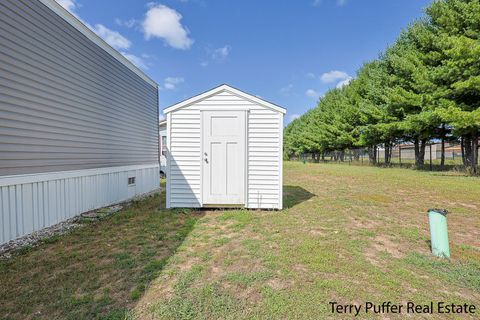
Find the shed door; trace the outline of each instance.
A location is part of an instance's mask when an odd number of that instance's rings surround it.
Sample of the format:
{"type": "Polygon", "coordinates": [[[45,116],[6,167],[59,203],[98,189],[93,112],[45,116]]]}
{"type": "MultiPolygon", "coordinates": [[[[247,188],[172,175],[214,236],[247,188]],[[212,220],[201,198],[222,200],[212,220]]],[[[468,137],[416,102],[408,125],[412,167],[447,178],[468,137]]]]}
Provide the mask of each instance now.
{"type": "Polygon", "coordinates": [[[245,205],[245,141],[246,137],[245,130],[245,111],[203,111],[203,148],[202,152],[203,174],[203,204],[210,205],[245,205]]]}

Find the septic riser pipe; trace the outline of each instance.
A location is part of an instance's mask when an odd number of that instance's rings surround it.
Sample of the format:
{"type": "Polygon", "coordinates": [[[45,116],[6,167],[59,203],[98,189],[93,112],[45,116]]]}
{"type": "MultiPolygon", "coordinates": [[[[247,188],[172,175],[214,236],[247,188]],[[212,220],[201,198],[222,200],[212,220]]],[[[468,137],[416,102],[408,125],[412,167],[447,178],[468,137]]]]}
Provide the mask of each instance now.
{"type": "Polygon", "coordinates": [[[431,209],[428,212],[430,228],[432,253],[436,256],[444,258],[450,258],[449,241],[448,237],[447,214],[447,210],[431,209]]]}

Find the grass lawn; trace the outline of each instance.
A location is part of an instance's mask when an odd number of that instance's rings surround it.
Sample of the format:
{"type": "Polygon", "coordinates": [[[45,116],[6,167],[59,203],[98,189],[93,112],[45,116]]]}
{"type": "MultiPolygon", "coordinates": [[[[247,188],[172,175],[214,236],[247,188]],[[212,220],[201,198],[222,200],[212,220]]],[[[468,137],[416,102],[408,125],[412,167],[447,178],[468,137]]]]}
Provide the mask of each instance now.
{"type": "MultiPolygon", "coordinates": [[[[122,319],[126,317],[152,319],[274,319],[315,319],[332,317],[327,302],[356,303],[391,301],[398,304],[413,301],[418,304],[439,301],[476,304],[478,318],[480,305],[480,179],[445,173],[433,173],[403,169],[390,169],[332,164],[315,164],[285,163],[284,178],[284,210],[279,212],[238,210],[216,211],[165,210],[163,201],[157,196],[135,203],[112,217],[47,241],[38,247],[20,252],[12,259],[0,262],[0,318],[15,319],[32,318],[91,318],[122,319]],[[433,207],[450,209],[449,224],[452,258],[451,262],[433,258],[429,253],[427,209],[433,207]]],[[[393,318],[406,315],[383,315],[393,318]]],[[[434,313],[433,318],[446,318],[434,313]]]]}

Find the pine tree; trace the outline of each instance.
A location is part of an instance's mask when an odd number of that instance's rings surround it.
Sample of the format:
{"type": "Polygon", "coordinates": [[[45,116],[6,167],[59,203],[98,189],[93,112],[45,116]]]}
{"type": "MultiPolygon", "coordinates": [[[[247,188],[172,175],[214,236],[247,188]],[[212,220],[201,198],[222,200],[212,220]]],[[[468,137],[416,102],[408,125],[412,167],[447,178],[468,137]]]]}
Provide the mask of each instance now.
{"type": "Polygon", "coordinates": [[[463,148],[465,156],[465,164],[473,174],[477,174],[478,152],[478,142],[480,135],[479,109],[480,105],[480,2],[476,0],[444,0],[435,2],[427,10],[431,27],[430,32],[434,47],[430,54],[430,63],[435,67],[431,74],[436,86],[436,98],[441,106],[436,112],[453,127],[454,133],[462,137],[463,148]]]}

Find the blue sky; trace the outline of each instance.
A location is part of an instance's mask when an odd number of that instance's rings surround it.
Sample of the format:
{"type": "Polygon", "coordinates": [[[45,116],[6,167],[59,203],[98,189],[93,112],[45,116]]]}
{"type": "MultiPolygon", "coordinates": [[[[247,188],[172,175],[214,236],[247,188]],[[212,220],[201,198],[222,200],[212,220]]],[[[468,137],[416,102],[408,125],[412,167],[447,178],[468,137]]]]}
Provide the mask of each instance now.
{"type": "Polygon", "coordinates": [[[432,0],[236,0],[169,0],[158,2],[135,0],[56,0],[82,20],[114,47],[143,69],[160,87],[160,109],[221,84],[226,83],[287,108],[286,123],[316,105],[319,98],[329,89],[347,83],[363,63],[373,59],[396,39],[403,28],[423,14],[423,10],[432,0]]]}

